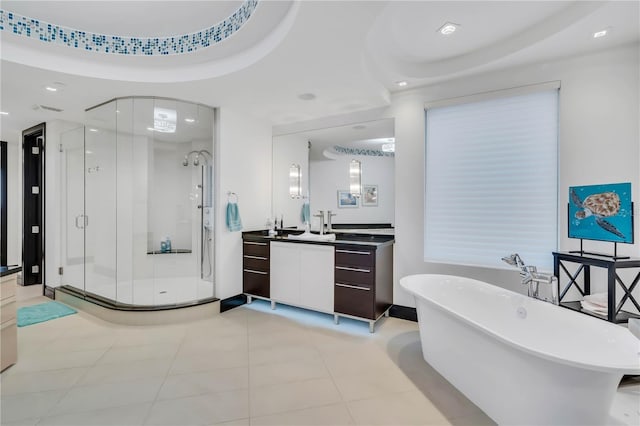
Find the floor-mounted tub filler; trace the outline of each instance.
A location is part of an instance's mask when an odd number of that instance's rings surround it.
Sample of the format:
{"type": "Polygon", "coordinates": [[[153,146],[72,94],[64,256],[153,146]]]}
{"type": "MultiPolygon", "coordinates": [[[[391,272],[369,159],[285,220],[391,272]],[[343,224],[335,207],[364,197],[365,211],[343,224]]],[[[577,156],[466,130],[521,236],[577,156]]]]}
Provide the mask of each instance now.
{"type": "Polygon", "coordinates": [[[401,286],[415,296],[422,349],[425,360],[496,422],[505,425],[601,425],[609,423],[609,411],[620,380],[624,374],[640,375],[640,341],[626,328],[469,278],[429,274],[407,276],[400,280],[401,286]]]}

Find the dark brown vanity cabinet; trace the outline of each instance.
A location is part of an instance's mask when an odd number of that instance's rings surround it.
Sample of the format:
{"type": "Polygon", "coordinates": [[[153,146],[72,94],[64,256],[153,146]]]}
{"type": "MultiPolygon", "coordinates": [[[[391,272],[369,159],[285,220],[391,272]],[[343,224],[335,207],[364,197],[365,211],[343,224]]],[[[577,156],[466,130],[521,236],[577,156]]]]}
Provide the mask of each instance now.
{"type": "Polygon", "coordinates": [[[260,241],[251,241],[243,240],[243,292],[248,295],[252,295],[266,298],[270,298],[270,248],[268,242],[260,241]]]}
{"type": "Polygon", "coordinates": [[[335,268],[334,307],[335,313],[375,320],[387,312],[393,301],[393,244],[376,246],[348,244],[336,244],[335,249],[335,268]]]}

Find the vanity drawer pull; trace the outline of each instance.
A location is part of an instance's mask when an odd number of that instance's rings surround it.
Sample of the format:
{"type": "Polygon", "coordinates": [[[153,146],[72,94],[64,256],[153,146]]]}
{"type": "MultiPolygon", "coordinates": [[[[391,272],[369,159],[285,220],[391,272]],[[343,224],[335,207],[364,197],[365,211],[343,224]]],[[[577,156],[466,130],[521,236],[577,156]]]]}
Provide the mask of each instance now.
{"type": "Polygon", "coordinates": [[[268,272],[259,271],[248,269],[243,269],[244,272],[252,273],[257,274],[264,275],[268,275],[268,272]]]}
{"type": "Polygon", "coordinates": [[[268,260],[268,258],[266,257],[256,256],[248,255],[244,255],[245,258],[260,260],[268,260]]]}
{"type": "Polygon", "coordinates": [[[335,283],[336,286],[360,290],[370,291],[371,289],[367,287],[363,287],[359,286],[350,285],[339,283],[335,283]]]}
{"type": "Polygon", "coordinates": [[[256,242],[251,242],[245,241],[244,244],[251,245],[266,246],[267,244],[268,243],[256,242]]]}
{"type": "Polygon", "coordinates": [[[350,250],[336,249],[336,253],[345,253],[349,254],[366,255],[370,255],[371,253],[367,251],[356,251],[350,250]]]}
{"type": "Polygon", "coordinates": [[[349,271],[360,272],[369,273],[372,272],[368,269],[353,268],[349,267],[337,266],[335,268],[337,269],[349,271]]]}

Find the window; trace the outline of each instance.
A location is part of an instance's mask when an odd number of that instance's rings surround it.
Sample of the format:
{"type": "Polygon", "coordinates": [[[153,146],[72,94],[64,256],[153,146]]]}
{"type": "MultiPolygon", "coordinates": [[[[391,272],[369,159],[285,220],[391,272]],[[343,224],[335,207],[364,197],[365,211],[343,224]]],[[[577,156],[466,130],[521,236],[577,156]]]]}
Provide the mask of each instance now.
{"type": "Polygon", "coordinates": [[[523,94],[515,94],[487,99],[467,99],[468,103],[426,107],[425,261],[494,267],[503,265],[501,257],[517,251],[527,263],[549,271],[552,264],[551,252],[557,248],[557,189],[558,91],[557,87],[523,94]]]}

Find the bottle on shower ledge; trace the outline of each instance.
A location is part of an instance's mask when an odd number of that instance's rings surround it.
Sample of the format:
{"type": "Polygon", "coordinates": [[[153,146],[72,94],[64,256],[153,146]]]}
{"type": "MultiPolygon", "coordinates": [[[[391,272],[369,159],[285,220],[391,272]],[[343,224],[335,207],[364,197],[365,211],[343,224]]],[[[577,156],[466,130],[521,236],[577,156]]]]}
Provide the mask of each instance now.
{"type": "Polygon", "coordinates": [[[165,245],[167,254],[168,253],[170,253],[172,249],[172,245],[171,240],[169,236],[168,235],[165,239],[165,245]]]}

